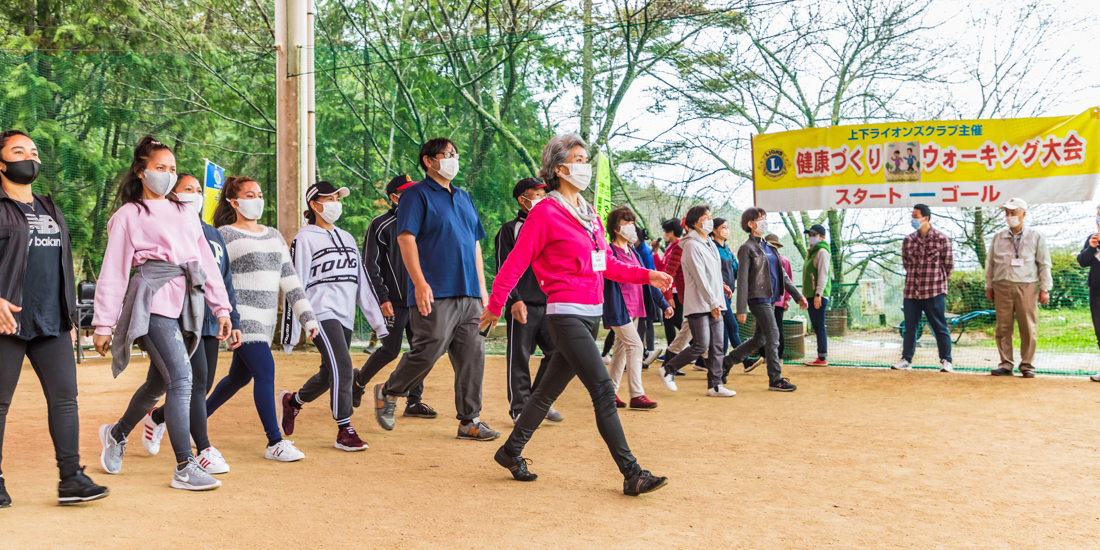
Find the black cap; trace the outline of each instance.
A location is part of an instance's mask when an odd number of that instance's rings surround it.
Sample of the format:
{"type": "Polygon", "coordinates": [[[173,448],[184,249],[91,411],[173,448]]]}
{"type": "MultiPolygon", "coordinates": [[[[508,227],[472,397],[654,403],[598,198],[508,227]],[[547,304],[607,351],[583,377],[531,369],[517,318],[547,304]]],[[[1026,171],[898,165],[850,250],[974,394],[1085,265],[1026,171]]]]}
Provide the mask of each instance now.
{"type": "Polygon", "coordinates": [[[404,174],[402,175],[398,175],[391,179],[386,188],[386,196],[400,192],[414,184],[409,175],[404,174]]]}
{"type": "Polygon", "coordinates": [[[547,187],[545,183],[535,178],[524,178],[517,183],[513,189],[513,199],[517,198],[529,189],[543,188],[547,187]]]}
{"type": "Polygon", "coordinates": [[[804,230],[804,233],[812,233],[824,236],[826,235],[826,231],[824,227],[820,224],[815,224],[808,229],[804,230]]]}
{"type": "Polygon", "coordinates": [[[350,190],[345,187],[337,188],[331,183],[327,181],[318,181],[312,185],[307,189],[306,198],[307,202],[315,200],[318,196],[326,196],[338,194],[340,198],[346,197],[350,194],[350,190]]]}

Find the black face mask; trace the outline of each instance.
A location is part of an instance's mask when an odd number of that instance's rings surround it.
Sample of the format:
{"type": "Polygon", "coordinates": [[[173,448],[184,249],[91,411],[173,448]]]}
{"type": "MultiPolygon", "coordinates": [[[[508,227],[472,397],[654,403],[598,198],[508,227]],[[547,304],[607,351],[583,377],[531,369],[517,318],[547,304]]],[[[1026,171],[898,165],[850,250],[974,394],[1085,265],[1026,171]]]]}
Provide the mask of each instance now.
{"type": "Polygon", "coordinates": [[[14,183],[24,185],[29,185],[36,179],[40,172],[40,162],[28,159],[19,161],[3,161],[8,169],[0,171],[6,178],[14,183]]]}

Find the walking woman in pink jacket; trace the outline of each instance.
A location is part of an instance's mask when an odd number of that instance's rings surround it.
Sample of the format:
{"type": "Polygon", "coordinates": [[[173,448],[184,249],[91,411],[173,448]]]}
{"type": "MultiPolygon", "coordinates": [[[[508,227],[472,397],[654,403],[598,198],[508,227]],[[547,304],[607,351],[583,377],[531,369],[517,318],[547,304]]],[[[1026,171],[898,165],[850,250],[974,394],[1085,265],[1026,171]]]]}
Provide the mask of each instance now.
{"type": "Polygon", "coordinates": [[[671,277],[663,273],[625,264],[614,257],[597,214],[579,194],[588,187],[592,171],[585,142],[575,134],[552,138],[543,150],[540,177],[550,192],[547,198],[533,208],[513,250],[498,272],[488,306],[482,314],[480,325],[482,330],[495,325],[509,294],[530,265],[547,297],[547,323],[558,352],[551,361],[541,383],[526,403],[508,439],[495,455],[495,460],[519,481],[534,481],[538,477],[529,471],[521,452],[553,403],[576,375],[591,394],[598,428],[624,478],[624,494],[635,496],[656,490],[667,484],[667,478],[655,476],[640,467],[629,449],[616,409],[614,387],[602,361],[596,338],[602,314],[604,277],[621,283],[650,284],[666,290],[671,284],[671,277]]]}

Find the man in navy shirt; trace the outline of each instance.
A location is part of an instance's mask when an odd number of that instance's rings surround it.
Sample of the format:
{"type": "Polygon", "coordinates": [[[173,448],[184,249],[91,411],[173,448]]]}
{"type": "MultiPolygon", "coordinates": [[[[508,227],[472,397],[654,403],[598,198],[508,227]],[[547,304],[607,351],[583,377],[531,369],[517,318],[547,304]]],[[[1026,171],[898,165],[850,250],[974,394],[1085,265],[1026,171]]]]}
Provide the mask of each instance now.
{"type": "Polygon", "coordinates": [[[480,421],[484,364],[484,340],[478,333],[479,320],[487,298],[480,241],[486,237],[480,218],[469,193],[451,184],[458,171],[459,156],[453,142],[445,138],[435,138],[421,146],[419,163],[427,177],[403,192],[397,211],[398,242],[409,277],[407,300],[413,334],[409,352],[404,355],[386,383],[374,386],[376,417],[383,429],[393,430],[397,396],[405,396],[424,379],[444,352],[448,352],[455,375],[455,404],[460,425],[457,437],[461,439],[494,440],[501,434],[480,421]]]}

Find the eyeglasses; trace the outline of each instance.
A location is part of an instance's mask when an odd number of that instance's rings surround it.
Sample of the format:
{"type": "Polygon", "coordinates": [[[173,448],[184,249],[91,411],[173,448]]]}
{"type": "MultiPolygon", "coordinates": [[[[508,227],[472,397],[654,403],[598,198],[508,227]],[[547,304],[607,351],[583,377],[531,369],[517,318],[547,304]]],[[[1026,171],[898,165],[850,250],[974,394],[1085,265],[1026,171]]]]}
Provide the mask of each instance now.
{"type": "Polygon", "coordinates": [[[458,153],[439,153],[443,155],[443,158],[448,158],[448,159],[452,158],[456,160],[459,160],[460,156],[458,153]]]}

